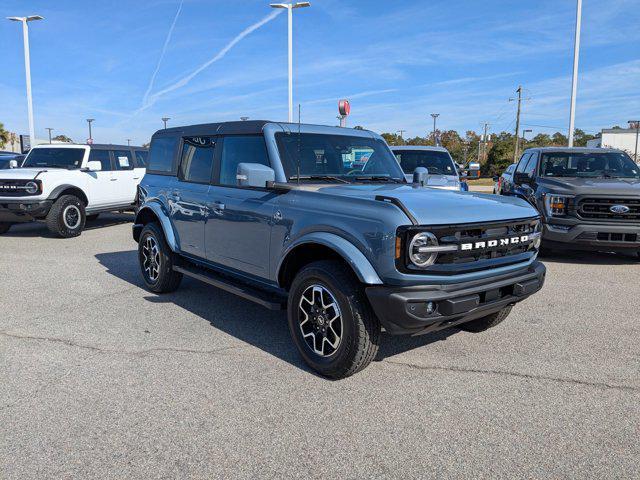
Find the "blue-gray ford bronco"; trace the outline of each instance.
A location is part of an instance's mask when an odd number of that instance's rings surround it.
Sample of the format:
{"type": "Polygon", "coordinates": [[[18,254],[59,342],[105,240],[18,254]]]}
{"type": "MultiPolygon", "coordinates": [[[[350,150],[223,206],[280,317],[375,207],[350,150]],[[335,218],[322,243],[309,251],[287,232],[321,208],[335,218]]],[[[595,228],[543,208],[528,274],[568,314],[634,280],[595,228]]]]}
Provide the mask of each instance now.
{"type": "Polygon", "coordinates": [[[426,170],[416,170],[413,183],[408,183],[391,150],[380,136],[369,131],[325,126],[258,121],[245,121],[178,127],[158,131],[152,137],[148,169],[138,190],[138,210],[133,229],[142,276],[147,287],[156,294],[176,290],[185,274],[273,309],[286,309],[291,336],[303,359],[318,373],[335,379],[348,376],[366,367],[376,355],[383,327],[390,334],[421,334],[453,326],[478,333],[504,321],[513,306],[542,288],[546,268],[536,259],[540,242],[540,221],[537,211],[522,199],[425,188],[426,170]]]}

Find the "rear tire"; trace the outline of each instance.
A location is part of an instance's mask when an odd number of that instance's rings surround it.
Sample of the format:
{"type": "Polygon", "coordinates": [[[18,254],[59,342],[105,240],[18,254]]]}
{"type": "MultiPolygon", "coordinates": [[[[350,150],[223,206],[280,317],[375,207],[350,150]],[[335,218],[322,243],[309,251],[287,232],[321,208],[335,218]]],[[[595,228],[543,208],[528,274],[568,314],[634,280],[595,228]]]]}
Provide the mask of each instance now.
{"type": "Polygon", "coordinates": [[[360,283],[347,266],[337,261],[318,261],[305,266],[296,276],[292,284],[288,301],[288,323],[293,340],[305,362],[313,369],[322,375],[335,379],[345,378],[365,368],[373,359],[378,351],[381,329],[377,317],[373,314],[360,283]]]}
{"type": "Polygon", "coordinates": [[[151,291],[157,293],[166,293],[174,291],[178,288],[181,282],[183,275],[173,270],[175,255],[171,250],[166,242],[163,231],[157,223],[152,222],[145,225],[141,233],[138,248],[138,253],[140,268],[146,287],[151,291]]]}
{"type": "Polygon", "coordinates": [[[11,228],[12,224],[10,223],[4,222],[0,222],[0,234],[3,234],[8,232],[11,228]]]}
{"type": "Polygon", "coordinates": [[[79,236],[82,232],[86,223],[85,205],[79,198],[74,195],[63,195],[54,203],[46,217],[46,225],[50,232],[62,238],[70,238],[79,236]]]}
{"type": "Polygon", "coordinates": [[[458,326],[460,329],[471,332],[476,333],[484,331],[494,327],[506,319],[510,313],[512,308],[510,305],[497,312],[492,314],[469,322],[464,323],[458,326]]]}

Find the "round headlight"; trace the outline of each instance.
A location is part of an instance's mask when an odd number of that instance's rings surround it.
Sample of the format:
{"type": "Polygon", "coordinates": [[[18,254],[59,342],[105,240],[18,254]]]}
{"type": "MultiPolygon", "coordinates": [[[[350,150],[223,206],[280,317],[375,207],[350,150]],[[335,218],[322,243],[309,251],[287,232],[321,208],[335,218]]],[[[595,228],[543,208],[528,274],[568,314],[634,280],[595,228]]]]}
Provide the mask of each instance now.
{"type": "Polygon", "coordinates": [[[28,194],[34,194],[38,192],[39,188],[38,184],[34,182],[31,181],[27,183],[26,182],[25,189],[28,194]]]}
{"type": "Polygon", "coordinates": [[[424,268],[434,264],[437,257],[437,252],[429,251],[427,247],[433,247],[438,246],[438,240],[431,232],[422,232],[415,235],[412,239],[409,245],[409,259],[414,265],[420,268],[424,268]]]}

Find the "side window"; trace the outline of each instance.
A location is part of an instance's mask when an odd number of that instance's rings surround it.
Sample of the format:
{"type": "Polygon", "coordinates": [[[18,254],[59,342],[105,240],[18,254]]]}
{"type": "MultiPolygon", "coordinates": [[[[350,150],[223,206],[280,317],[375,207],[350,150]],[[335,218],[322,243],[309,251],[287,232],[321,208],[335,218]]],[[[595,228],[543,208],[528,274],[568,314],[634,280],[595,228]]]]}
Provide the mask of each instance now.
{"type": "Polygon", "coordinates": [[[531,154],[530,158],[524,170],[524,174],[525,173],[530,177],[534,177],[535,171],[536,171],[537,161],[537,156],[534,152],[534,154],[531,154]]]}
{"type": "Polygon", "coordinates": [[[520,173],[524,172],[528,161],[532,154],[528,153],[522,156],[518,164],[516,169],[516,173],[520,173]]]}
{"type": "Polygon", "coordinates": [[[219,180],[218,184],[235,186],[238,184],[236,176],[237,174],[237,167],[239,163],[258,163],[266,166],[270,166],[265,141],[263,136],[229,136],[225,137],[223,142],[219,180]]]}
{"type": "Polygon", "coordinates": [[[111,171],[112,169],[110,155],[110,151],[105,150],[90,149],[89,161],[99,161],[102,166],[102,171],[111,171]]]}
{"type": "Polygon", "coordinates": [[[151,148],[149,151],[149,164],[147,167],[150,173],[156,173],[164,175],[173,173],[173,157],[178,141],[178,137],[159,137],[153,139],[151,142],[151,148]]]}
{"type": "Polygon", "coordinates": [[[136,168],[146,168],[148,165],[148,151],[144,150],[136,150],[135,152],[136,164],[136,168]]]}
{"type": "Polygon", "coordinates": [[[115,162],[115,170],[131,170],[134,168],[130,150],[114,150],[113,154],[115,162]]]}
{"type": "Polygon", "coordinates": [[[214,151],[216,143],[214,137],[185,137],[183,140],[183,146],[179,171],[179,178],[187,182],[204,183],[210,183],[214,158],[214,151]]]}

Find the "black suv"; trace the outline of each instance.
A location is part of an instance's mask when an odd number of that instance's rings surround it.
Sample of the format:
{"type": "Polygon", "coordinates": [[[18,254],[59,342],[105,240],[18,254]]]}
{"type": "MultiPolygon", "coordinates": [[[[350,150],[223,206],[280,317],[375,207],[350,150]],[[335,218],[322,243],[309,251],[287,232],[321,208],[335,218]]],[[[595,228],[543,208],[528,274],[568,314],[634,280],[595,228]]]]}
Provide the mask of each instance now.
{"type": "Polygon", "coordinates": [[[538,208],[542,215],[544,224],[543,248],[567,248],[587,250],[625,251],[640,254],[640,167],[623,151],[610,149],[564,148],[537,148],[524,151],[515,170],[512,190],[502,194],[522,197],[538,208]]]}

